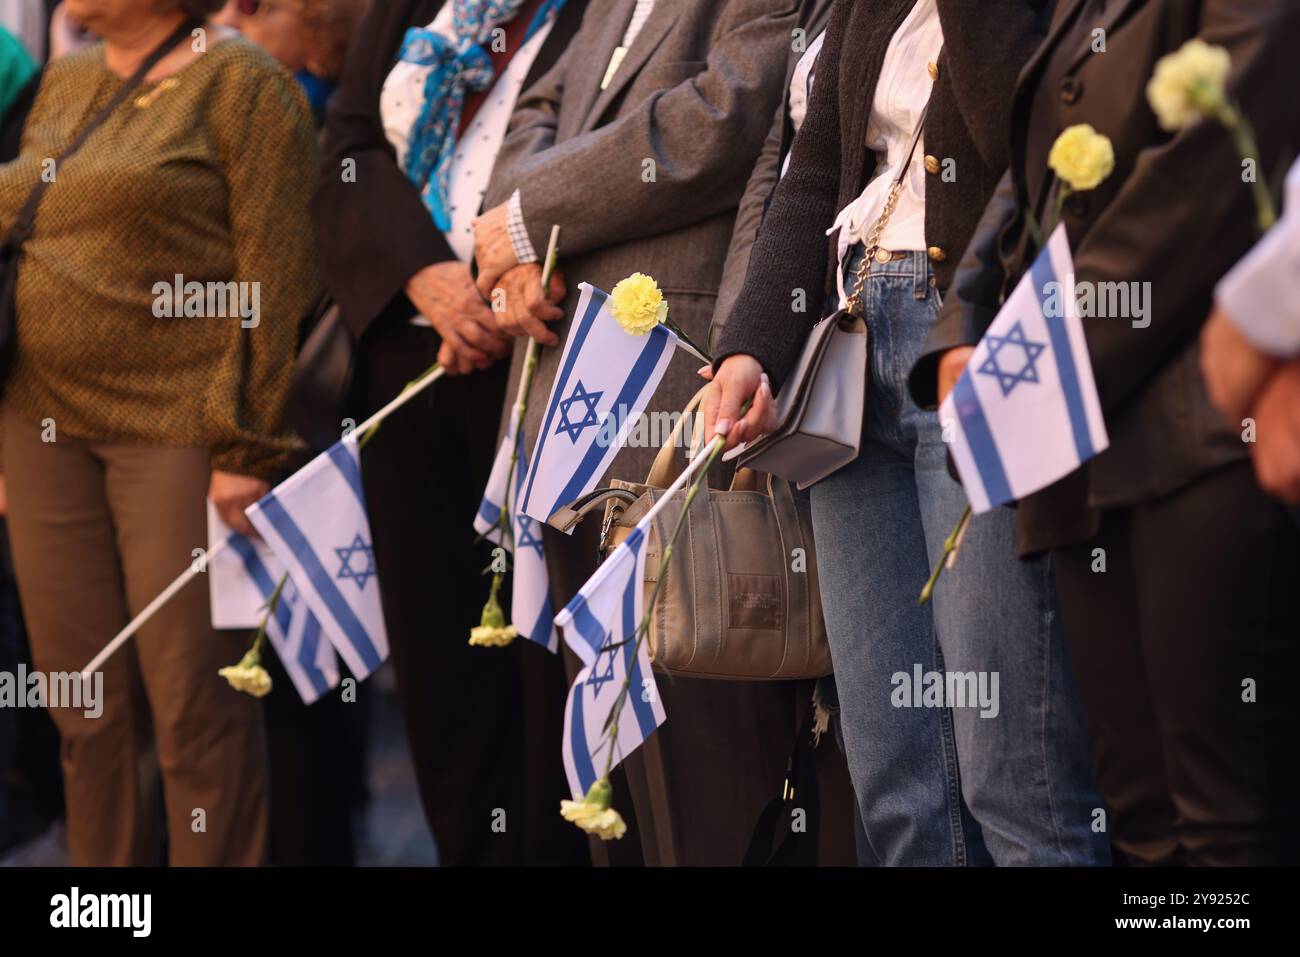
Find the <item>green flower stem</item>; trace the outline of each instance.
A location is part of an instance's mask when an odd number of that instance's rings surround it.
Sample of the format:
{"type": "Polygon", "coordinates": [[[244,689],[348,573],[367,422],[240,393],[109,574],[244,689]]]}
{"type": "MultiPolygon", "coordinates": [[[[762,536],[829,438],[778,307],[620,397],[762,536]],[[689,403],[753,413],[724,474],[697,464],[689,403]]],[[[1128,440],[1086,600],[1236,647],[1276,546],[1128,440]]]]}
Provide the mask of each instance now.
{"type": "Polygon", "coordinates": [[[703,362],[712,364],[713,360],[710,354],[699,346],[674,322],[670,319],[665,319],[664,323],[674,334],[685,348],[703,362]]]}
{"type": "MultiPolygon", "coordinates": [[[[633,657],[638,656],[642,645],[647,638],[654,606],[667,574],[675,543],[684,525],[692,504],[702,485],[707,480],[708,472],[721,456],[725,445],[725,440],[720,436],[713,440],[713,450],[687,489],[683,506],[666,545],[662,551],[655,583],[642,618],[634,634],[635,645],[633,657]]],[[[609,734],[610,745],[603,777],[608,778],[613,765],[613,760],[622,710],[630,689],[632,671],[629,670],[611,711],[612,717],[609,734]]]]}
{"type": "Polygon", "coordinates": [[[275,614],[283,590],[288,580],[289,576],[287,572],[281,577],[269,598],[267,604],[267,609],[262,618],[253,640],[250,651],[258,654],[259,658],[266,639],[267,630],[270,618],[275,614]]]}
{"type": "MultiPolygon", "coordinates": [[[[723,454],[726,438],[718,436],[711,441],[712,450],[687,489],[684,504],[669,538],[662,551],[655,583],[640,622],[633,636],[635,643],[634,658],[639,654],[642,644],[647,638],[654,606],[666,576],[676,541],[679,536],[694,500],[713,466],[723,454]]],[[[610,745],[603,777],[607,778],[613,766],[614,749],[617,741],[620,716],[630,688],[632,672],[629,670],[611,710],[609,741],[610,745]]],[[[743,404],[740,413],[741,418],[747,413],[753,403],[751,398],[743,404]]]]}
{"type": "Polygon", "coordinates": [[[918,604],[923,605],[930,600],[937,582],[948,562],[949,556],[954,554],[957,547],[973,514],[971,506],[967,505],[957,524],[944,541],[942,552],[926,584],[920,594],[918,604]]]}
{"type": "Polygon", "coordinates": [[[1278,216],[1277,207],[1262,173],[1262,165],[1253,128],[1245,114],[1234,103],[1226,103],[1216,115],[1231,135],[1241,157],[1256,164],[1255,175],[1249,184],[1257,211],[1257,220],[1261,233],[1266,232],[1276,223],[1278,216]]]}
{"type": "MultiPolygon", "coordinates": [[[[398,399],[414,390],[423,387],[430,378],[436,374],[440,374],[441,367],[439,363],[435,363],[407,384],[399,394],[398,399]]],[[[377,433],[382,423],[382,418],[366,429],[358,443],[358,449],[364,449],[377,433]]]]}

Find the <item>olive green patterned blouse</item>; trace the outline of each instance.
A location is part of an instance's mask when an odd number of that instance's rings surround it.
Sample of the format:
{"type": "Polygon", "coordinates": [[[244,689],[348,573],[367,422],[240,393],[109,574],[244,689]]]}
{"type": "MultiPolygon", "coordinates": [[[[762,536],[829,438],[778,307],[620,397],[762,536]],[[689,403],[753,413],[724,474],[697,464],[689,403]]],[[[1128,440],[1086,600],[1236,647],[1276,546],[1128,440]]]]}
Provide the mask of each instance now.
{"type": "Polygon", "coordinates": [[[17,350],[3,398],[13,412],[38,422],[52,418],[59,434],[115,443],[208,448],[213,469],[266,478],[284,468],[297,447],[284,416],[298,320],[319,290],[318,266],[307,210],[315,157],[315,135],[308,104],[297,83],[263,52],[240,37],[223,40],[166,80],[141,85],[64,165],[50,163],[125,81],[107,69],[101,44],[50,65],[25,129],[20,157],[0,169],[0,227],[8,229],[38,176],[53,174],[20,265],[17,299],[17,350]]]}

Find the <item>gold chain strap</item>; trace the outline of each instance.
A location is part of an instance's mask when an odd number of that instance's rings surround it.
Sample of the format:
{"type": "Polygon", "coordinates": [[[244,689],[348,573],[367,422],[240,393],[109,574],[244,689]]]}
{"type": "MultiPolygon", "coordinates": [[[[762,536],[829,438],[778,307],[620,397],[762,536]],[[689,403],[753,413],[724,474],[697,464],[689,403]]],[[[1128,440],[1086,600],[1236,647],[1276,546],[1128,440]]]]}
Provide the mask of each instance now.
{"type": "Polygon", "coordinates": [[[882,212],[873,227],[865,243],[865,249],[855,274],[855,288],[846,301],[847,311],[856,316],[861,315],[861,295],[865,285],[866,278],[879,247],[880,240],[897,204],[903,185],[903,180],[899,179],[892,185],[882,212]]]}
{"type": "Polygon", "coordinates": [[[916,128],[908,155],[898,175],[892,185],[881,213],[872,228],[864,244],[864,252],[855,274],[855,288],[846,301],[846,309],[854,316],[861,316],[861,297],[872,262],[879,250],[879,244],[890,218],[894,212],[922,135],[929,104],[927,103],[916,128]]]}

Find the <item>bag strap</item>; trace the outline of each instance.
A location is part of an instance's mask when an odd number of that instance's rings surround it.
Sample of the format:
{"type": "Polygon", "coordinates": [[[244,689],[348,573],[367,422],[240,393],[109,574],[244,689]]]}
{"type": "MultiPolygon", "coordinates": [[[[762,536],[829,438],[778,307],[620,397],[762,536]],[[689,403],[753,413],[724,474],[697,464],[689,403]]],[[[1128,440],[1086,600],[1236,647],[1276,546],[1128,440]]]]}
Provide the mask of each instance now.
{"type": "Polygon", "coordinates": [[[849,313],[856,316],[860,315],[861,303],[861,295],[871,263],[879,247],[879,242],[895,209],[909,170],[921,139],[929,109],[928,100],[915,129],[909,151],[891,187],[882,211],[865,240],[865,250],[856,272],[854,290],[846,301],[846,308],[849,313]]]}
{"type": "Polygon", "coordinates": [[[681,440],[685,427],[691,416],[698,408],[707,389],[707,385],[701,387],[688,403],[667,440],[657,454],[644,484],[659,489],[668,488],[684,468],[684,462],[675,470],[673,466],[674,451],[681,440]]]}
{"type": "MultiPolygon", "coordinates": [[[[194,30],[202,26],[202,18],[188,18],[155,48],[103,107],[79,133],[56,159],[56,163],[62,163],[78,151],[89,137],[143,81],[150,71],[194,30]]],[[[41,178],[31,192],[3,241],[3,252],[12,257],[32,235],[36,211],[51,181],[41,178]]]]}

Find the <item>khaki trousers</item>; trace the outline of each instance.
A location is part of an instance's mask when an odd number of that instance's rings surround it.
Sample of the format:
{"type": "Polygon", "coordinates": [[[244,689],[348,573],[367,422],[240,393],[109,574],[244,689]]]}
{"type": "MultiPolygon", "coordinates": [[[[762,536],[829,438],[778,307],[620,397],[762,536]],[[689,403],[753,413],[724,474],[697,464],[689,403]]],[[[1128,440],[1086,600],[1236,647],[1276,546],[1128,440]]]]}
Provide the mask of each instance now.
{"type": "MultiPolygon", "coordinates": [[[[216,670],[241,658],[248,635],[211,629],[207,582],[201,575],[172,599],[102,668],[102,714],[88,718],[81,709],[50,708],[62,740],[70,865],[133,865],[159,862],[151,753],[155,752],[163,783],[170,860],[173,865],[255,865],[263,862],[267,825],[265,750],[259,702],[230,688],[216,670]]],[[[137,613],[193,561],[193,551],[206,545],[205,495],[211,477],[206,450],[172,449],[93,442],[59,434],[54,442],[43,441],[41,427],[4,410],[4,462],[14,562],[36,669],[48,673],[78,671],[137,613]]]]}

